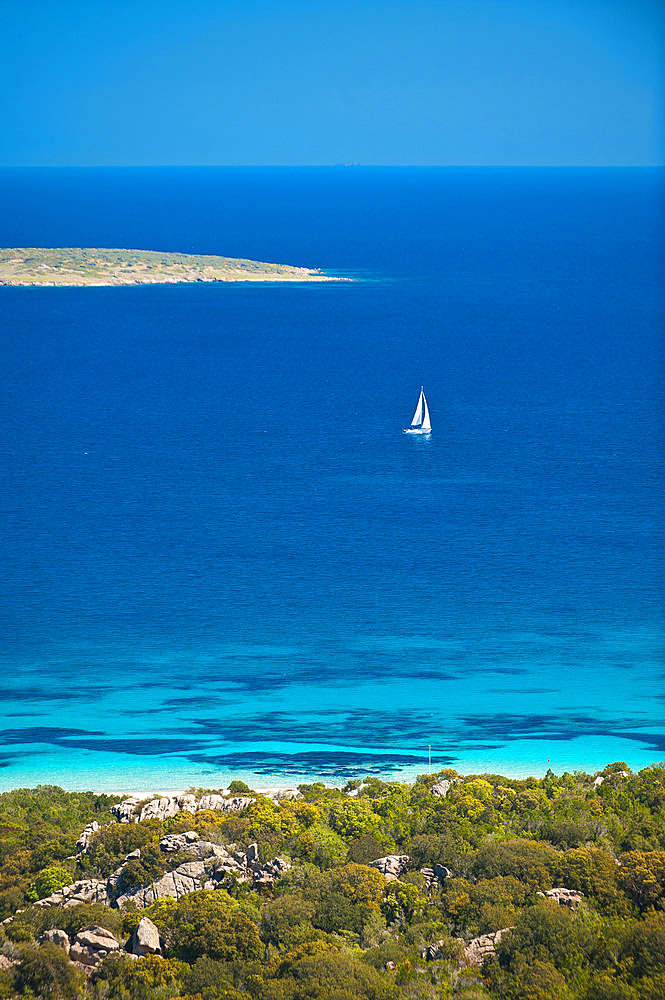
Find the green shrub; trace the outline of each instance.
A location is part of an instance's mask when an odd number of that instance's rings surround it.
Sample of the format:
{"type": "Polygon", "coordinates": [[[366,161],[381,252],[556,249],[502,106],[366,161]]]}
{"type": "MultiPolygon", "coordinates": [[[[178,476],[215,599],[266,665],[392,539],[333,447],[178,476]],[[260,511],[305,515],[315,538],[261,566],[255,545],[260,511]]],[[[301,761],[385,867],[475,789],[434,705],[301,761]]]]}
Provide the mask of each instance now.
{"type": "Polygon", "coordinates": [[[71,885],[74,880],[72,874],[64,868],[54,866],[42,870],[35,880],[31,883],[26,892],[26,899],[31,902],[43,899],[53,894],[65,886],[71,885]]]}

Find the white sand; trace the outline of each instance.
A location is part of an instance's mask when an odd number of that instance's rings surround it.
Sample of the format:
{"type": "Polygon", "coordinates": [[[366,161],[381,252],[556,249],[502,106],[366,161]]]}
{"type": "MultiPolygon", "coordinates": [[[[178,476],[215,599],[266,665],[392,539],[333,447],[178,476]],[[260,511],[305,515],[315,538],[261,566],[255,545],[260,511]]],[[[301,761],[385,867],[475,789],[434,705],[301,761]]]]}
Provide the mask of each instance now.
{"type": "MultiPolygon", "coordinates": [[[[95,794],[106,794],[112,796],[121,796],[125,798],[130,797],[141,800],[160,797],[176,797],[187,793],[189,789],[183,788],[178,789],[146,790],[128,791],[124,790],[106,791],[102,791],[96,790],[95,794]]],[[[280,787],[262,788],[258,788],[252,789],[256,792],[265,795],[270,796],[290,790],[293,790],[294,786],[278,786],[280,787]]],[[[231,794],[227,789],[223,789],[223,794],[231,794]]]]}

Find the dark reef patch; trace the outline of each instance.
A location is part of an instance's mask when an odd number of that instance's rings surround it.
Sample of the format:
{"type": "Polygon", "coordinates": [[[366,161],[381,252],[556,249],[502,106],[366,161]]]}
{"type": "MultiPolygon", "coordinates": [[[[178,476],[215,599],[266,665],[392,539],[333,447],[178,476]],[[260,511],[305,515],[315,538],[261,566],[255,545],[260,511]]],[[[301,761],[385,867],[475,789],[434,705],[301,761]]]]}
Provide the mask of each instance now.
{"type": "MultiPolygon", "coordinates": [[[[56,687],[51,688],[33,687],[0,688],[0,702],[19,702],[27,705],[31,702],[74,702],[81,701],[81,690],[74,687],[68,688],[60,684],[56,687]]],[[[114,689],[110,687],[97,687],[91,686],[86,688],[86,697],[100,698],[112,692],[114,689]]]]}
{"type": "MultiPolygon", "coordinates": [[[[373,754],[358,752],[340,752],[310,751],[294,755],[270,752],[263,753],[257,752],[233,753],[218,755],[188,755],[188,759],[194,763],[212,765],[229,770],[250,770],[258,774],[270,775],[277,774],[301,774],[305,772],[327,778],[350,777],[397,772],[406,766],[422,765],[423,771],[427,769],[427,761],[420,757],[403,755],[373,754]]],[[[458,758],[450,756],[432,755],[432,764],[442,767],[455,764],[458,758]]]]}
{"type": "Polygon", "coordinates": [[[77,729],[70,729],[58,727],[28,727],[26,728],[0,730],[0,744],[6,745],[23,744],[48,744],[62,746],[70,745],[72,740],[78,737],[102,737],[104,733],[77,729]]]}
{"type": "Polygon", "coordinates": [[[205,742],[198,740],[188,740],[184,738],[153,738],[149,736],[144,738],[124,739],[107,739],[95,740],[77,739],[68,743],[69,746],[95,751],[121,753],[136,756],[156,756],[174,754],[185,754],[192,750],[206,747],[205,742]]]}
{"type": "Polygon", "coordinates": [[[249,739],[269,741],[277,739],[285,742],[331,743],[375,745],[380,744],[402,746],[406,743],[422,744],[423,734],[433,729],[433,714],[410,711],[398,712],[332,709],[323,709],[315,713],[292,714],[283,712],[265,713],[224,721],[210,718],[197,720],[196,724],[208,735],[228,740],[243,741],[249,739]]]}

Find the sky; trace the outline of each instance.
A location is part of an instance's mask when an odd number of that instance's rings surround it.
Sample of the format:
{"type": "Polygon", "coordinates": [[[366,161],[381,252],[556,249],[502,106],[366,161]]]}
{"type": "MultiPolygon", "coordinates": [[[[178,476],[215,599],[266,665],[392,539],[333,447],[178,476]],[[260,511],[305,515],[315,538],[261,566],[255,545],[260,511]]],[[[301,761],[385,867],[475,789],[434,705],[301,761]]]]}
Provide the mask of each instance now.
{"type": "Polygon", "coordinates": [[[307,165],[353,163],[368,165],[649,165],[663,163],[665,4],[649,0],[198,0],[0,0],[0,166],[129,165],[307,165]]]}

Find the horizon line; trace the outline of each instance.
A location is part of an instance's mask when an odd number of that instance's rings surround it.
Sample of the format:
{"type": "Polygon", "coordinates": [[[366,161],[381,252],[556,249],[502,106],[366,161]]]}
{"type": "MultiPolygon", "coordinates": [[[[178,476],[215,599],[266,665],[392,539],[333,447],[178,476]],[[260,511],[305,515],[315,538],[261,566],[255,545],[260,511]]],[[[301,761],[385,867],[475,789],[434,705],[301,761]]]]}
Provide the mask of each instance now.
{"type": "Polygon", "coordinates": [[[223,163],[89,163],[45,164],[41,163],[23,164],[0,164],[0,169],[172,169],[180,168],[225,169],[418,169],[663,169],[665,163],[544,163],[540,164],[510,163],[480,164],[476,163],[406,164],[399,163],[383,164],[346,162],[304,164],[290,163],[260,164],[252,163],[233,164],[223,163]]]}

